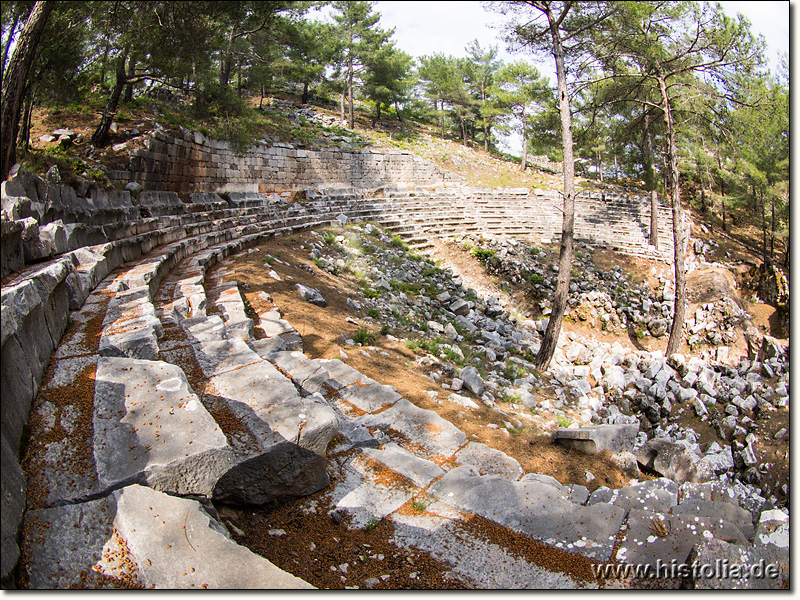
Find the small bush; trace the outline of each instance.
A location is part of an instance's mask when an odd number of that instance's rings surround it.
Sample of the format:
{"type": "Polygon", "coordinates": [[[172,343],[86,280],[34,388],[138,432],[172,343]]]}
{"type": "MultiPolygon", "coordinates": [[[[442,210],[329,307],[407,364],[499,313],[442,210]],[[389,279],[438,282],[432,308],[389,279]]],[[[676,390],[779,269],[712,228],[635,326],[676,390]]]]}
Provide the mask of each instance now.
{"type": "Polygon", "coordinates": [[[543,283],[544,279],[541,275],[535,273],[531,273],[528,278],[530,282],[530,283],[535,284],[534,285],[543,283]]]}
{"type": "Polygon", "coordinates": [[[471,254],[481,262],[484,263],[491,258],[495,256],[494,250],[475,247],[472,249],[471,254]]]}
{"type": "Polygon", "coordinates": [[[335,242],[335,238],[336,236],[331,232],[326,232],[323,237],[324,242],[329,245],[333,245],[335,242]]]}
{"type": "Polygon", "coordinates": [[[396,234],[391,238],[390,243],[393,247],[399,248],[407,252],[409,251],[409,246],[403,240],[400,235],[396,234]]]}
{"type": "Polygon", "coordinates": [[[380,331],[381,335],[385,336],[390,332],[390,328],[387,324],[382,325],[382,326],[380,331]]]}
{"type": "Polygon", "coordinates": [[[375,339],[377,337],[366,328],[362,327],[357,330],[353,336],[353,340],[358,344],[363,345],[370,345],[375,339]]]}
{"type": "Polygon", "coordinates": [[[367,315],[372,318],[375,319],[380,317],[380,313],[379,309],[375,307],[372,307],[367,311],[367,315]]]}
{"type": "Polygon", "coordinates": [[[563,428],[567,428],[568,427],[572,424],[571,420],[566,417],[563,415],[558,415],[557,420],[559,427],[563,428]]]}

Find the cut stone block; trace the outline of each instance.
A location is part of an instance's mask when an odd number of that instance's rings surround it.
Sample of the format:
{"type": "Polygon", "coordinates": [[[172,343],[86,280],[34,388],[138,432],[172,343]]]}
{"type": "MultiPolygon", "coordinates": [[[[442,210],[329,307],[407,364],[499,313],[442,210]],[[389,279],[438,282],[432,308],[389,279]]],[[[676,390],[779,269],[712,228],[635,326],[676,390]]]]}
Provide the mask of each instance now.
{"type": "Polygon", "coordinates": [[[115,358],[100,358],[97,367],[94,401],[94,456],[101,491],[133,482],[146,483],[155,489],[177,494],[194,494],[210,497],[218,479],[234,465],[234,458],[225,436],[197,397],[191,392],[182,369],[168,363],[115,358]]]}
{"type": "Polygon", "coordinates": [[[696,567],[684,581],[688,589],[789,589],[789,555],[788,548],[783,550],[767,547],[743,546],[713,538],[700,541],[689,554],[688,561],[696,567]],[[723,570],[719,565],[726,565],[723,570]],[[742,569],[746,569],[746,576],[742,569]]]}
{"type": "Polygon", "coordinates": [[[587,507],[572,502],[553,486],[533,481],[512,482],[497,476],[480,476],[474,468],[465,466],[453,469],[429,488],[429,493],[441,501],[485,518],[547,544],[601,561],[610,560],[616,537],[624,517],[624,511],[609,504],[601,503],[587,507]]]}
{"type": "Polygon", "coordinates": [[[736,526],[748,540],[753,537],[754,529],[751,512],[733,503],[722,501],[683,499],[680,504],[672,508],[671,513],[706,517],[711,519],[722,520],[736,526]]]}
{"type": "Polygon", "coordinates": [[[680,483],[689,482],[698,482],[702,475],[696,468],[694,457],[684,446],[665,439],[654,439],[649,441],[635,453],[640,463],[666,477],[680,483]]]}
{"type": "Polygon", "coordinates": [[[467,442],[465,434],[433,411],[424,410],[401,398],[389,408],[377,414],[367,414],[355,419],[357,424],[370,428],[376,427],[395,439],[398,444],[437,464],[441,464],[455,453],[467,442]]]}
{"type": "Polygon", "coordinates": [[[422,459],[393,443],[389,443],[378,449],[363,448],[364,455],[382,464],[386,467],[406,478],[419,487],[424,487],[445,473],[443,469],[429,461],[422,459]]]}
{"type": "Polygon", "coordinates": [[[471,442],[460,449],[452,459],[458,465],[466,465],[474,467],[480,475],[497,475],[513,481],[518,480],[524,472],[518,461],[502,452],[481,443],[471,442]]]}
{"type": "Polygon", "coordinates": [[[362,382],[353,384],[340,390],[340,399],[336,403],[339,408],[345,412],[347,411],[346,407],[341,404],[348,403],[365,412],[370,413],[382,410],[397,403],[402,397],[393,387],[380,384],[368,378],[364,378],[362,382]]]}
{"type": "Polygon", "coordinates": [[[636,509],[632,509],[628,516],[628,528],[617,555],[619,561],[640,565],[649,565],[654,568],[659,564],[669,564],[673,559],[679,564],[685,563],[694,545],[711,538],[734,540],[738,544],[747,545],[748,543],[739,529],[734,525],[715,519],[705,517],[685,515],[671,515],[636,509]]]}
{"type": "Polygon", "coordinates": [[[625,451],[632,451],[639,428],[638,424],[617,424],[613,425],[596,425],[570,429],[564,428],[557,429],[552,435],[553,442],[579,451],[586,454],[595,454],[604,450],[609,450],[613,453],[619,453],[625,451]]]}
{"type": "Polygon", "coordinates": [[[31,589],[66,589],[70,587],[151,587],[167,589],[309,589],[308,583],[277,568],[271,563],[233,542],[222,524],[211,518],[198,501],[178,498],[138,485],[132,485],[99,500],[49,509],[30,511],[25,519],[31,534],[25,538],[30,559],[25,566],[31,589]]]}
{"type": "Polygon", "coordinates": [[[375,462],[362,452],[357,452],[343,465],[335,487],[331,494],[331,504],[335,506],[337,511],[341,511],[351,516],[351,525],[356,528],[362,528],[394,512],[416,495],[420,490],[409,481],[394,474],[390,469],[376,468],[375,462]]]}

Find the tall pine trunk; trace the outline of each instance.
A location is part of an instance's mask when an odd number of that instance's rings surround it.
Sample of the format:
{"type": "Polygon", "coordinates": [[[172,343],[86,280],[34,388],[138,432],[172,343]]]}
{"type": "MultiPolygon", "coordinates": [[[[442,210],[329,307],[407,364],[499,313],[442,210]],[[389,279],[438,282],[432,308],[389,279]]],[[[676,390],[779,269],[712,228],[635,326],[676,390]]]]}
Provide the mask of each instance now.
{"type": "Polygon", "coordinates": [[[353,94],[353,85],[354,69],[352,57],[351,56],[348,72],[348,88],[349,126],[352,130],[354,127],[354,117],[353,94]]]}
{"type": "Polygon", "coordinates": [[[564,51],[557,22],[548,4],[542,3],[548,21],[553,42],[553,52],[556,63],[559,107],[561,121],[563,160],[564,190],[563,218],[558,267],[558,277],[548,324],[538,353],[534,362],[536,368],[543,371],[547,369],[554,354],[560,332],[568,298],[574,240],[574,209],[575,197],[574,174],[574,157],[571,114],[566,82],[566,72],[564,58],[564,51]]]}
{"type": "Polygon", "coordinates": [[[136,65],[136,61],[135,57],[132,53],[129,58],[128,65],[128,83],[126,83],[124,90],[123,103],[130,103],[133,99],[133,84],[131,81],[135,75],[136,65]]]}
{"type": "Polygon", "coordinates": [[[128,49],[126,48],[118,59],[116,71],[116,79],[114,87],[105,107],[101,118],[101,122],[93,133],[91,139],[91,143],[98,148],[104,147],[108,142],[109,130],[115,116],[118,105],[125,85],[127,80],[125,69],[128,49]]]}
{"type": "Polygon", "coordinates": [[[650,115],[646,110],[644,113],[645,133],[644,131],[646,153],[645,160],[646,182],[647,188],[650,192],[650,242],[657,250],[659,241],[658,236],[658,214],[659,210],[658,195],[656,189],[655,156],[652,137],[650,115]]]}
{"type": "Polygon", "coordinates": [[[342,83],[342,92],[340,98],[340,120],[343,125],[345,122],[345,110],[346,94],[347,82],[346,77],[342,83]]]}
{"type": "Polygon", "coordinates": [[[0,180],[5,180],[16,161],[16,143],[19,127],[20,116],[29,73],[36,51],[38,43],[47,20],[56,3],[54,0],[46,0],[35,3],[19,36],[2,82],[0,117],[0,180]]]}
{"type": "Polygon", "coordinates": [[[673,214],[673,232],[675,285],[674,315],[666,352],[667,358],[677,352],[681,342],[686,306],[686,290],[684,256],[686,249],[685,231],[680,196],[680,192],[678,152],[676,142],[674,125],[669,94],[665,79],[659,70],[658,79],[662,101],[662,109],[666,127],[669,159],[668,168],[668,180],[670,185],[673,214]]]}

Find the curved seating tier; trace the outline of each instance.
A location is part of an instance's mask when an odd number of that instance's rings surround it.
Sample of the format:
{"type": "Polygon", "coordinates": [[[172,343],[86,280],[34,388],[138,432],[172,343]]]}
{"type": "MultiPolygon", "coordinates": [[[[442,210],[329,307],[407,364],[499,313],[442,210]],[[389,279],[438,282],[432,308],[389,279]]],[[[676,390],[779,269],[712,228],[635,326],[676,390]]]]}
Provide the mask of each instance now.
{"type": "MultiPolygon", "coordinates": [[[[415,465],[406,475],[416,486],[446,498],[451,486],[511,486],[519,494],[543,494],[560,508],[565,524],[592,510],[557,489],[532,487],[513,460],[467,441],[451,423],[402,399],[395,391],[365,378],[339,361],[310,361],[301,354],[302,340],[276,309],[260,316],[256,325],[247,316],[236,284],[205,280],[210,267],[267,239],[306,228],[331,225],[342,214],[352,221],[376,221],[423,249],[432,237],[475,231],[551,235],[552,227],[527,191],[381,189],[376,198],[351,190],[309,190],[303,203],[249,193],[191,194],[186,202],[170,192],[95,192],[88,200],[22,171],[3,184],[2,374],[3,582],[7,583],[20,554],[16,539],[27,507],[27,531],[48,520],[98,519],[113,504],[104,526],[117,528],[142,516],[121,509],[136,502],[126,498],[157,493],[257,504],[276,497],[310,493],[328,486],[325,451],[337,430],[348,441],[332,455],[344,471],[360,473],[361,483],[349,490],[336,486],[336,505],[361,520],[375,517],[358,498],[372,493],[362,465],[376,461],[396,470],[415,465]],[[414,442],[405,446],[369,433],[377,429],[414,442]],[[432,439],[421,435],[432,426],[443,433],[432,439]],[[345,451],[358,447],[357,460],[345,451]],[[481,464],[502,465],[487,471],[481,464]]],[[[608,536],[587,555],[607,559],[625,512],[611,507],[608,536]]],[[[29,562],[31,582],[43,586],[65,584],[39,578],[60,559],[29,562]]],[[[622,215],[618,220],[632,248],[647,248],[641,226],[625,226],[622,215]]],[[[51,557],[35,536],[27,538],[29,556],[51,557]]],[[[495,508],[475,506],[466,500],[458,508],[493,518],[495,508]]],[[[78,554],[71,568],[86,567],[96,553],[78,554]]],[[[404,492],[383,506],[389,513],[411,496],[404,492]]],[[[152,573],[139,576],[156,585],[178,584],[152,573]]],[[[237,553],[217,539],[209,547],[237,553]]],[[[573,527],[576,544],[589,533],[573,527]]],[[[542,524],[553,515],[528,515],[542,524]]],[[[115,543],[135,545],[135,535],[115,543]]],[[[185,556],[175,562],[175,570],[187,565],[185,556]]],[[[263,580],[247,579],[242,584],[263,585],[263,580]]],[[[292,578],[279,580],[291,587],[299,584],[292,578]]],[[[167,495],[151,501],[169,505],[167,495]]]]}

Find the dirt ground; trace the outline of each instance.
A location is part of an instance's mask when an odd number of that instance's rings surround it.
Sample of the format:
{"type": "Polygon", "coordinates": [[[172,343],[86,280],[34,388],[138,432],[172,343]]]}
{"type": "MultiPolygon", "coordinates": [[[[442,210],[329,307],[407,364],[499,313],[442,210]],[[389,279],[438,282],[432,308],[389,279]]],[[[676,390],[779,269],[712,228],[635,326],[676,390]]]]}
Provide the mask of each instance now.
{"type": "MultiPolygon", "coordinates": [[[[564,484],[586,485],[592,491],[601,485],[616,488],[629,484],[630,476],[623,472],[604,454],[589,456],[552,444],[548,433],[539,432],[533,420],[524,423],[511,434],[503,425],[508,417],[483,405],[479,410],[467,409],[445,399],[451,392],[442,388],[429,377],[431,367],[416,362],[421,355],[406,347],[403,340],[409,333],[395,330],[391,332],[396,341],[380,334],[381,323],[348,306],[346,300],[364,301],[354,278],[347,276],[338,277],[318,268],[309,258],[311,233],[303,233],[287,237],[278,238],[260,246],[258,252],[241,255],[235,259],[235,273],[223,276],[223,280],[236,280],[253,310],[251,317],[272,308],[259,293],[267,292],[283,315],[303,337],[304,351],[309,358],[339,358],[345,353],[344,362],[380,383],[395,387],[402,396],[421,408],[434,411],[457,426],[470,440],[486,444],[516,458],[526,472],[543,473],[554,477],[564,484]],[[317,288],[329,304],[324,308],[302,301],[294,287],[295,282],[317,288]],[[363,326],[376,336],[370,347],[351,346],[344,342],[363,326]],[[264,266],[268,255],[280,259],[268,267],[264,266]],[[283,279],[278,282],[267,274],[271,268],[283,279]],[[585,470],[589,471],[597,478],[587,485],[585,470]],[[436,391],[438,402],[429,397],[428,391],[436,391]],[[311,274],[298,265],[306,263],[312,270],[311,274]]],[[[469,287],[493,285],[475,260],[469,274],[469,287]]],[[[469,392],[462,390],[462,394],[470,396],[469,392]]]]}

